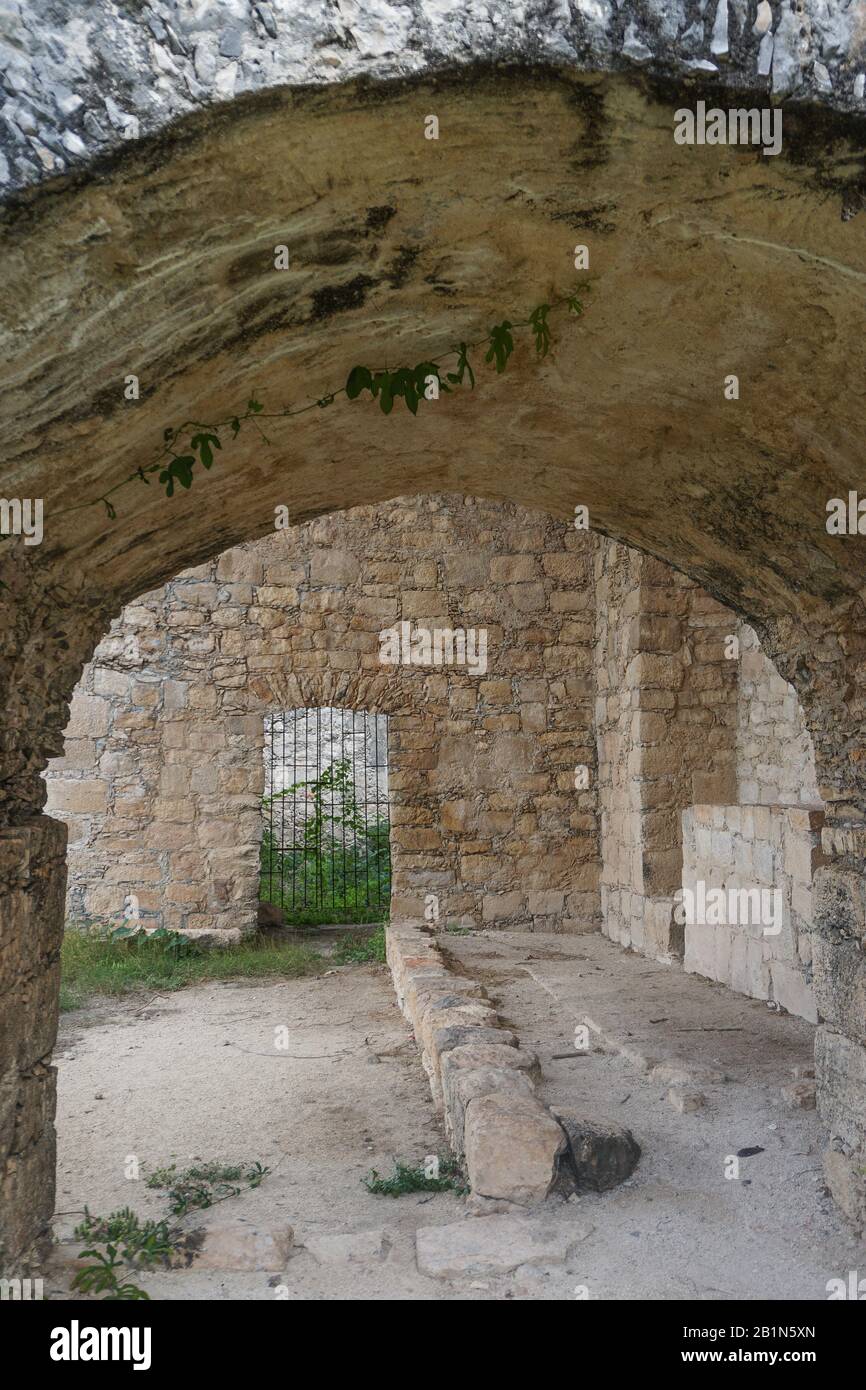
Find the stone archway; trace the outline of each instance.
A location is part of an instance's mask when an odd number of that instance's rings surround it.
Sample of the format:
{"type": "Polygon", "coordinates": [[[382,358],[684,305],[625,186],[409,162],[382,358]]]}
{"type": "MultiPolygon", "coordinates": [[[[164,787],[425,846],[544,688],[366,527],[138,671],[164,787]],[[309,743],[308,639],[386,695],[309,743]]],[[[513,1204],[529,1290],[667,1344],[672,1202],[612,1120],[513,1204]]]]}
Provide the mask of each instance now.
{"type": "Polygon", "coordinates": [[[195,933],[251,932],[256,926],[262,822],[264,719],[274,710],[334,707],[388,716],[393,918],[435,921],[582,932],[599,927],[598,844],[594,776],[583,793],[574,789],[574,766],[595,763],[591,666],[594,622],[592,538],[538,512],[451,495],[401,498],[380,507],[351,509],[229,551],[130,604],[99,644],[73,699],[63,758],[48,765],[48,809],[69,827],[68,916],[73,920],[121,918],[127,894],[134,894],[146,924],[195,933]],[[454,650],[426,654],[416,638],[456,628],[454,650]],[[382,633],[406,636],[399,662],[382,662],[382,633]]]}
{"type": "Polygon", "coordinates": [[[266,534],[278,504],[298,519],[419,490],[459,490],[543,507],[564,518],[585,504],[596,528],[677,566],[752,623],[805,707],[828,817],[816,887],[821,980],[818,1055],[834,1192],[855,1217],[863,1214],[865,828],[863,537],[826,533],[827,501],[857,487],[863,343],[860,322],[866,263],[850,217],[860,172],[855,127],[808,111],[786,114],[786,150],[771,162],[752,149],[676,147],[671,100],[645,81],[515,69],[429,78],[375,89],[283,90],[192,119],[108,161],[96,176],[70,178],[9,206],[3,239],[11,272],[2,303],[7,380],[1,427],[10,444],[3,491],[46,500],[46,535],[37,552],[16,541],[2,546],[3,698],[2,849],[10,1043],[5,1063],[8,1250],[25,1249],[44,1204],[52,1141],[50,1047],[62,885],[63,829],[42,817],[41,767],[59,750],[71,690],[105,623],[132,597],[241,540],[266,534]],[[355,363],[420,357],[571,288],[574,243],[592,247],[588,315],[561,327],[555,354],[538,366],[521,347],[508,377],[480,379],[475,395],[452,395],[418,416],[384,417],[362,402],[310,413],[270,444],[247,433],[188,494],[170,499],[138,482],[114,497],[115,521],[99,506],[72,510],[152,461],[164,428],[187,418],[220,419],[253,391],[277,408],[331,392],[355,363]],[[424,116],[434,109],[448,139],[424,141],[424,116]],[[132,372],[142,384],[138,402],[124,401],[123,379],[132,372]],[[292,269],[274,271],[274,244],[288,245],[292,269]],[[727,373],[740,377],[740,401],[724,400],[727,373]]]}

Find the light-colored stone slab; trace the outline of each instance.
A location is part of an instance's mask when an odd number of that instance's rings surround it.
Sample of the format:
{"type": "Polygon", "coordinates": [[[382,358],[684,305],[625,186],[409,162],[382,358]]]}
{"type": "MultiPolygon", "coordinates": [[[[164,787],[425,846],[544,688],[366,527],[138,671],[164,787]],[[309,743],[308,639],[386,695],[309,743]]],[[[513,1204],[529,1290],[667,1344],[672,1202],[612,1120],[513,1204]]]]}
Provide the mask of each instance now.
{"type": "Polygon", "coordinates": [[[542,1223],[529,1218],[509,1214],[470,1218],[446,1225],[420,1228],[415,1236],[419,1272],[438,1278],[452,1278],[467,1274],[506,1273],[523,1265],[563,1264],[572,1245],[588,1234],[588,1228],[562,1224],[542,1223]]]}
{"type": "Polygon", "coordinates": [[[381,1228],[354,1233],[341,1233],[310,1236],[305,1238],[304,1247],[321,1264],[339,1264],[367,1262],[381,1259],[384,1240],[384,1233],[381,1228]]]}
{"type": "Polygon", "coordinates": [[[285,1268],[293,1242],[293,1229],[289,1226],[260,1230],[245,1224],[236,1224],[215,1226],[207,1230],[200,1250],[193,1260],[193,1267],[198,1270],[217,1270],[237,1272],[277,1272],[285,1268]]]}

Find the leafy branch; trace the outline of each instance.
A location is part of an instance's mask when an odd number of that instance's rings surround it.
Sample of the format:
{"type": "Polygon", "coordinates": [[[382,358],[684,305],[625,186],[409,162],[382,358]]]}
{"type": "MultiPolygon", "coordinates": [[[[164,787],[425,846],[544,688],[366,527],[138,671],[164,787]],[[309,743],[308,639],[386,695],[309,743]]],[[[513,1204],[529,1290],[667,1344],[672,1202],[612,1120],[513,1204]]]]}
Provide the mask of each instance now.
{"type": "Polygon", "coordinates": [[[388,416],[400,398],[414,416],[422,403],[467,383],[473,390],[477,379],[469,355],[485,349],[484,361],[498,373],[503,373],[515,349],[515,331],[531,329],[537,354],[545,358],[553,342],[549,316],[557,308],[581,316],[584,306],[577,292],[590,288],[585,283],[569,296],[538,305],[524,321],[503,320],[492,326],[485,337],[474,343],[460,342],[437,358],[425,359],[415,365],[380,370],[358,365],[349,372],[345,385],[302,406],[268,412],[254,394],[247,402],[246,409],[217,422],[186,421],[180,427],[164,429],[162,449],[156,461],[147,467],[140,467],[100,497],[71,507],[70,512],[102,503],[111,521],[118,515],[110,498],[119,490],[136,481],[148,485],[155,474],[168,499],[174,496],[177,488],[191,489],[197,464],[208,472],[216,462],[226,436],[233,442],[248,424],[256,428],[265,442],[270,442],[262,429],[261,421],[291,418],[332,405],[340,394],[353,402],[366,391],[388,416]],[[445,371],[442,363],[456,357],[454,370],[445,371]]]}

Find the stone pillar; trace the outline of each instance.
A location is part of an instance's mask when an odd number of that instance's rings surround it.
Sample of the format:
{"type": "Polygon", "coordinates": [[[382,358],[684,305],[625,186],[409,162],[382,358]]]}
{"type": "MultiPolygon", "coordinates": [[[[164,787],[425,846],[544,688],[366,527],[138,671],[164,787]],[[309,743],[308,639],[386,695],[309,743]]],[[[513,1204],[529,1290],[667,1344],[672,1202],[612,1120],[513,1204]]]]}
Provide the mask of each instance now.
{"type": "Polygon", "coordinates": [[[819,1019],[815,1048],[818,1108],[830,1140],[824,1154],[824,1172],[831,1194],[857,1229],[866,1229],[866,827],[862,822],[826,824],[822,834],[822,850],[829,861],[817,869],[813,884],[813,946],[814,986],[819,1019]]]}
{"type": "Polygon", "coordinates": [[[55,1132],[56,1072],[49,1062],[57,1031],[61,945],[64,921],[66,825],[41,815],[18,826],[0,827],[0,1008],[3,1022],[0,1031],[0,1273],[25,1272],[47,1238],[55,1204],[55,1132]]]}
{"type": "Polygon", "coordinates": [[[725,803],[736,795],[737,664],[725,656],[726,638],[734,633],[734,615],[681,574],[656,559],[604,540],[597,551],[596,712],[602,828],[604,931],[621,944],[658,959],[680,958],[683,951],[682,928],[674,918],[675,896],[681,884],[683,860],[681,814],[694,801],[725,803]]]}

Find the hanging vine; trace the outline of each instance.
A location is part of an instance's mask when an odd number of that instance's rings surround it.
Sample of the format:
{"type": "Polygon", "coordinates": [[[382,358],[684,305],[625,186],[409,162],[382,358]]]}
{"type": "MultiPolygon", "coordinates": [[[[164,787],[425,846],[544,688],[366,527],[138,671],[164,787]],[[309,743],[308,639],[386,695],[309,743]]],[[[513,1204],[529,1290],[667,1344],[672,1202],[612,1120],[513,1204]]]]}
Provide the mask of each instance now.
{"type": "Polygon", "coordinates": [[[584,283],[568,296],[538,305],[524,321],[505,320],[493,325],[485,337],[474,343],[459,342],[438,357],[423,360],[414,365],[381,370],[358,365],[349,372],[345,385],[302,406],[269,412],[255,396],[250,397],[244,410],[216,422],[187,421],[177,427],[165,429],[158,459],[146,467],[141,467],[99,497],[73,506],[70,511],[102,504],[111,520],[118,514],[110,498],[135,481],[150,486],[154,475],[170,499],[178,488],[191,489],[197,465],[209,472],[226,442],[233,442],[247,425],[255,427],[266,443],[271,444],[261,425],[263,421],[287,419],[332,405],[340,394],[353,402],[366,391],[387,416],[400,399],[414,416],[422,403],[467,384],[472,390],[477,379],[469,355],[485,349],[484,361],[502,374],[515,348],[514,332],[530,329],[538,356],[546,356],[553,342],[549,316],[553,310],[562,308],[578,316],[584,311],[579,295],[590,287],[584,283]],[[456,358],[453,369],[445,371],[444,364],[456,358]]]}

